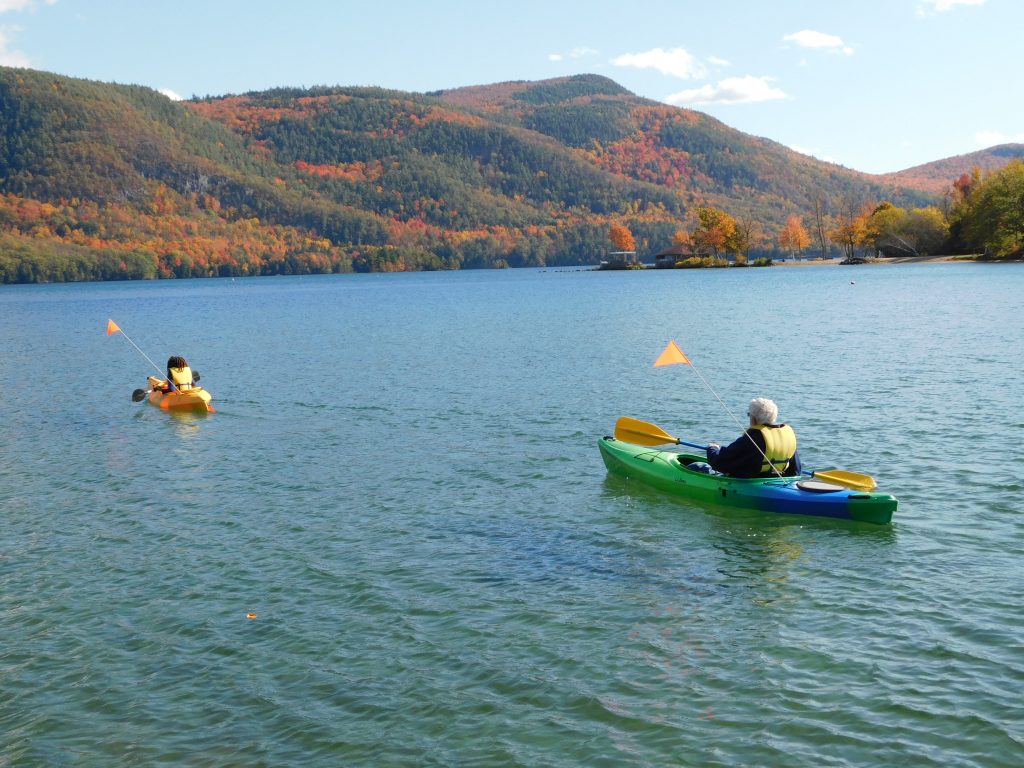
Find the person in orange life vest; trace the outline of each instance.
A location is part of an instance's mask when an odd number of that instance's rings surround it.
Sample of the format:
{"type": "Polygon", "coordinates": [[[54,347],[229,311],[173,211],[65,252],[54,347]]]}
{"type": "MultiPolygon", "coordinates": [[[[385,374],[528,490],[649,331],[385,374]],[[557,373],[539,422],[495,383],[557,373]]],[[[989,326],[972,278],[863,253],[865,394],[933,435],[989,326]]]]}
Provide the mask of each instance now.
{"type": "Polygon", "coordinates": [[[171,356],[167,363],[167,379],[159,389],[164,392],[183,391],[191,389],[200,378],[197,371],[194,375],[184,357],[178,356],[171,356]]]}
{"type": "Polygon", "coordinates": [[[771,399],[760,397],[751,400],[748,407],[749,427],[739,438],[729,445],[724,447],[714,443],[708,445],[707,452],[708,462],[713,470],[732,476],[744,478],[765,477],[778,475],[789,476],[799,475],[802,469],[797,450],[797,440],[794,430],[786,424],[776,424],[778,416],[778,407],[771,399]]]}

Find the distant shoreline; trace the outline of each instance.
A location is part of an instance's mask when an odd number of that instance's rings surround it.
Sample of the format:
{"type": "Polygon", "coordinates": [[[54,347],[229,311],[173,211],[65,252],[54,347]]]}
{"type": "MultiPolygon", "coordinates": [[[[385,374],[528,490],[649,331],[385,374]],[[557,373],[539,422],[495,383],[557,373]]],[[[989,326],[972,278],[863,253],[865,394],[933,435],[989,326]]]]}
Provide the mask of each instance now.
{"type": "MultiPolygon", "coordinates": [[[[851,265],[849,266],[861,266],[881,264],[895,265],[921,263],[959,263],[976,261],[976,257],[969,257],[949,255],[941,256],[924,256],[870,259],[863,264],[851,265]]],[[[772,266],[789,267],[827,266],[841,265],[842,258],[831,258],[829,259],[812,259],[775,261],[772,266]]]]}
{"type": "MultiPolygon", "coordinates": [[[[870,258],[863,262],[847,265],[842,264],[843,259],[839,257],[824,259],[813,258],[797,260],[789,259],[772,261],[771,267],[796,268],[834,266],[849,266],[896,265],[927,263],[990,263],[980,259],[976,256],[950,255],[940,255],[936,256],[928,256],[881,258],[870,258]]],[[[656,269],[653,264],[644,264],[642,268],[646,270],[656,269]]],[[[616,271],[615,269],[609,270],[602,270],[597,267],[591,267],[596,271],[616,271]]],[[[713,267],[702,267],[706,269],[713,267]]],[[[748,267],[755,268],[748,264],[748,267]]]]}

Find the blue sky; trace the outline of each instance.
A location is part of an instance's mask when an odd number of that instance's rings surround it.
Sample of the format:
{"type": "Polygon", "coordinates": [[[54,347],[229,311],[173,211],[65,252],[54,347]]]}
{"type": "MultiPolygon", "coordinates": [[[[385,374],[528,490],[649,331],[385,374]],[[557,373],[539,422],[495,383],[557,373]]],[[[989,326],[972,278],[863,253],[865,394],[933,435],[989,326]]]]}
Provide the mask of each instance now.
{"type": "Polygon", "coordinates": [[[640,96],[703,111],[738,129],[871,174],[892,171],[1006,142],[1024,142],[1023,56],[1024,4],[1021,0],[653,0],[518,0],[500,4],[477,0],[428,1],[304,0],[0,0],[0,63],[102,81],[147,85],[183,97],[237,93],[280,86],[371,85],[418,92],[514,80],[534,80],[584,73],[604,74],[640,96]]]}

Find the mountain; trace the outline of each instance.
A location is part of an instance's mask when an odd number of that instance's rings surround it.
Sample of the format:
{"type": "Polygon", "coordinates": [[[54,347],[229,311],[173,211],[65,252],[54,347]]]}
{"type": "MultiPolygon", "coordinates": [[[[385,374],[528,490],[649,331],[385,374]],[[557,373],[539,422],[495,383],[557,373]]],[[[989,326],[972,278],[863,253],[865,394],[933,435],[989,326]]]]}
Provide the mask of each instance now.
{"type": "Polygon", "coordinates": [[[767,249],[789,214],[807,215],[817,199],[836,207],[886,199],[909,207],[929,204],[933,196],[892,179],[879,179],[805,156],[769,140],[746,135],[706,115],[639,98],[605,77],[586,75],[536,82],[517,82],[417,94],[375,88],[331,87],[283,89],[175,103],[148,88],[93,82],[29,70],[0,68],[0,281],[17,281],[258,274],[596,263],[608,249],[608,228],[615,222],[630,227],[644,256],[669,245],[676,230],[691,226],[697,206],[711,205],[760,224],[767,249]]]}
{"type": "Polygon", "coordinates": [[[979,151],[935,161],[892,173],[880,175],[879,178],[885,182],[902,187],[912,188],[941,195],[950,189],[952,182],[964,174],[971,174],[975,168],[984,174],[1001,169],[1015,159],[1024,159],[1024,144],[1014,143],[995,146],[979,151]]]}
{"type": "Polygon", "coordinates": [[[893,198],[905,202],[923,200],[922,196],[858,172],[806,156],[773,141],[744,134],[703,113],[638,98],[610,80],[593,74],[534,83],[509,83],[436,92],[443,101],[467,109],[473,109],[551,137],[602,170],[619,177],[648,182],[670,189],[692,207],[701,204],[719,205],[733,213],[755,213],[763,222],[781,224],[789,214],[810,210],[815,197],[893,198]]]}

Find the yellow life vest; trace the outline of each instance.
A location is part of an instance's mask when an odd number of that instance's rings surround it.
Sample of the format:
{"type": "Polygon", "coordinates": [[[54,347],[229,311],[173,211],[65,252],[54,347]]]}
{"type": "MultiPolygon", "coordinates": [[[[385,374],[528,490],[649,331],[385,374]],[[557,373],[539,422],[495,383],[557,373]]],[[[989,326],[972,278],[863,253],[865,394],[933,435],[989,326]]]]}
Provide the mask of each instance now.
{"type": "Polygon", "coordinates": [[[794,430],[789,426],[785,424],[776,426],[759,425],[751,428],[760,431],[765,442],[765,459],[762,463],[761,474],[766,475],[784,472],[797,450],[797,440],[794,430]]]}
{"type": "Polygon", "coordinates": [[[193,377],[190,367],[186,366],[181,368],[169,368],[168,371],[172,381],[178,390],[185,391],[192,389],[193,383],[193,377]]]}

